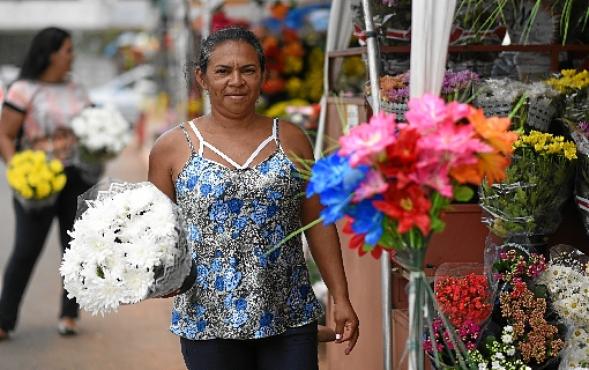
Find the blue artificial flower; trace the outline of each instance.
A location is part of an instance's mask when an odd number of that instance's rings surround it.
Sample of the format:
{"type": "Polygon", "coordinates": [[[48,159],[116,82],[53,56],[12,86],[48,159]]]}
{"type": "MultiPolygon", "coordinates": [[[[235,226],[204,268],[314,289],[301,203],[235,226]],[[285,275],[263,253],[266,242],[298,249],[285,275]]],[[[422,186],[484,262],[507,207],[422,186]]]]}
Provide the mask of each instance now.
{"type": "Polygon", "coordinates": [[[365,234],[365,243],[371,246],[375,246],[381,238],[383,233],[383,225],[382,225],[384,216],[383,213],[376,209],[373,205],[372,201],[381,197],[370,199],[366,199],[352,207],[350,214],[354,219],[352,226],[353,231],[358,234],[365,234]]]}
{"type": "Polygon", "coordinates": [[[308,198],[316,194],[320,196],[320,202],[325,208],[321,211],[321,215],[325,224],[333,223],[343,217],[348,211],[348,207],[351,201],[353,193],[364,178],[369,169],[369,166],[360,166],[353,168],[350,166],[348,158],[334,153],[317,161],[312,168],[312,174],[307,189],[306,194],[308,198]]]}

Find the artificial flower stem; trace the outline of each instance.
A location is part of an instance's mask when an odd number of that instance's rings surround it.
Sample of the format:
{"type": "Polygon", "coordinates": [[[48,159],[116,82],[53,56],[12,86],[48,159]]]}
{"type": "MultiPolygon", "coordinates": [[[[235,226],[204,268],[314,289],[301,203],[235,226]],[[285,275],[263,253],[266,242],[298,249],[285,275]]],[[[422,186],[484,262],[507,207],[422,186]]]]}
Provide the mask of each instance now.
{"type": "Polygon", "coordinates": [[[314,221],[294,231],[289,234],[277,244],[265,253],[266,257],[272,253],[282,246],[284,244],[294,237],[323,222],[323,218],[321,217],[314,221]]]}
{"type": "Polygon", "coordinates": [[[448,331],[449,338],[455,350],[460,364],[462,369],[469,369],[464,360],[467,358],[467,351],[463,343],[456,335],[456,333],[452,325],[447,318],[438,305],[434,292],[428,284],[423,284],[425,285],[426,295],[429,299],[429,301],[433,302],[434,308],[439,314],[444,324],[448,331]]]}
{"type": "Polygon", "coordinates": [[[408,342],[409,353],[408,366],[409,370],[423,370],[424,362],[424,355],[422,337],[424,314],[423,315],[424,291],[422,285],[425,278],[423,271],[411,271],[409,277],[409,282],[410,286],[409,291],[409,322],[410,324],[408,342]]]}

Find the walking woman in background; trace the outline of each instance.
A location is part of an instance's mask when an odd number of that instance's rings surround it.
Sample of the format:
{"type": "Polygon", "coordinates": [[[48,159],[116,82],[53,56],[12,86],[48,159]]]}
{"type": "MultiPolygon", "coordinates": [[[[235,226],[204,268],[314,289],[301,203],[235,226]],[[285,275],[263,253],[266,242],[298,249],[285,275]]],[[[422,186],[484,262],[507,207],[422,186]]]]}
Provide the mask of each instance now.
{"type": "MultiPolygon", "coordinates": [[[[232,28],[214,32],[203,42],[196,72],[197,80],[210,97],[211,114],[177,126],[158,139],[150,155],[149,179],[182,208],[187,219],[188,237],[197,269],[196,283],[189,291],[176,297],[172,314],[171,331],[180,337],[181,347],[187,367],[191,370],[317,370],[317,321],[323,310],[311,289],[300,237],[292,238],[274,252],[267,253],[290,233],[317,219],[322,208],[317,198],[304,199],[305,180],[300,177],[298,158],[312,160],[312,149],[306,135],[295,125],[255,114],[255,105],[264,78],[265,60],[259,41],[247,30],[232,28]]],[[[307,230],[306,235],[312,253],[329,290],[334,310],[336,342],[346,342],[346,355],[352,350],[358,338],[358,320],[350,302],[337,233],[334,227],[319,225],[307,230]]]]}
{"type": "MultiPolygon", "coordinates": [[[[76,139],[70,127],[71,120],[90,104],[85,90],[68,80],[73,60],[73,48],[70,33],[61,29],[52,27],[41,30],[33,39],[21,69],[19,77],[8,89],[0,118],[0,155],[7,164],[14,154],[21,149],[43,150],[51,157],[59,159],[64,164],[67,182],[54,204],[41,209],[27,210],[15,199],[13,201],[16,225],[14,246],[3,276],[0,298],[0,340],[6,339],[17,323],[19,307],[36,262],[40,254],[54,218],[58,218],[62,251],[68,247],[69,239],[67,232],[73,226],[77,205],[77,197],[91,186],[82,179],[79,172],[72,164],[76,150],[76,139]]],[[[61,335],[71,335],[77,332],[76,321],[78,314],[78,306],[75,301],[67,298],[67,293],[63,289],[58,329],[61,335]]]]}

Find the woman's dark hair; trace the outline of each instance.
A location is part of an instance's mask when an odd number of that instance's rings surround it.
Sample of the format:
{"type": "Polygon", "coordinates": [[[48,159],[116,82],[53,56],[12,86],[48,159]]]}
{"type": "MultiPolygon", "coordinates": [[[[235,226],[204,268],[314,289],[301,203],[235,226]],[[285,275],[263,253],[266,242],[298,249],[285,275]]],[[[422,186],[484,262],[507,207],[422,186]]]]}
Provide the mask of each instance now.
{"type": "Polygon", "coordinates": [[[262,72],[265,71],[266,66],[264,53],[261,45],[259,41],[251,31],[242,28],[234,27],[222,29],[210,34],[201,44],[200,54],[198,62],[198,66],[203,73],[206,72],[211,54],[218,45],[228,41],[241,41],[247,43],[253,47],[257,54],[262,72]]]}
{"type": "Polygon", "coordinates": [[[37,80],[50,64],[50,56],[61,48],[65,40],[71,37],[70,33],[62,29],[55,27],[50,27],[40,30],[34,37],[22,65],[19,75],[19,79],[26,79],[37,80]]]}

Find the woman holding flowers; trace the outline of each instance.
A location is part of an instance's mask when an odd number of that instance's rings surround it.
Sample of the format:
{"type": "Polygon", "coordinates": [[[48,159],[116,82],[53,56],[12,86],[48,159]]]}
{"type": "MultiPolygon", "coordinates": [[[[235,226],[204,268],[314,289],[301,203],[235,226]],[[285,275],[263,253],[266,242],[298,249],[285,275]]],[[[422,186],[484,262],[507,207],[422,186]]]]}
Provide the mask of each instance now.
{"type": "MultiPolygon", "coordinates": [[[[305,185],[298,168],[300,158],[312,160],[312,150],[304,133],[291,123],[268,119],[255,113],[255,103],[264,79],[265,59],[259,42],[250,31],[234,28],[214,32],[203,42],[196,74],[198,82],[210,97],[212,113],[173,128],[158,139],[150,155],[149,179],[182,208],[187,219],[187,233],[196,267],[196,282],[189,291],[176,297],[172,314],[171,331],[181,337],[182,354],[189,369],[295,369],[306,370],[317,369],[317,320],[322,310],[311,289],[300,238],[290,238],[280,248],[273,250],[286,236],[318,218],[322,208],[317,197],[306,199],[302,196],[305,185]]],[[[311,250],[332,296],[337,342],[348,342],[345,352],[350,353],[358,339],[358,319],[350,303],[336,230],[331,226],[317,225],[305,231],[311,250]]]]}
{"type": "MultiPolygon", "coordinates": [[[[72,228],[77,206],[77,197],[91,186],[82,180],[78,171],[71,165],[76,143],[70,124],[71,120],[90,104],[84,88],[67,80],[73,60],[72,41],[69,32],[53,27],[41,30],[34,38],[24,61],[18,80],[13,83],[7,92],[0,120],[0,153],[4,161],[9,165],[8,182],[15,190],[14,210],[16,223],[14,248],[5,270],[0,298],[0,340],[8,339],[8,333],[15,328],[20,304],[37,259],[40,254],[54,217],[59,219],[62,250],[67,249],[70,238],[66,232],[72,228]],[[55,202],[42,208],[29,209],[21,202],[16,200],[17,195],[39,200],[52,191],[45,186],[39,186],[32,191],[19,180],[17,171],[10,171],[27,161],[31,163],[43,162],[46,158],[50,160],[49,169],[66,173],[55,178],[51,185],[54,189],[64,188],[56,196],[55,202]],[[24,150],[25,156],[18,153],[24,150]]],[[[75,334],[78,306],[75,301],[67,298],[67,293],[63,291],[58,331],[63,335],[75,334]]]]}

